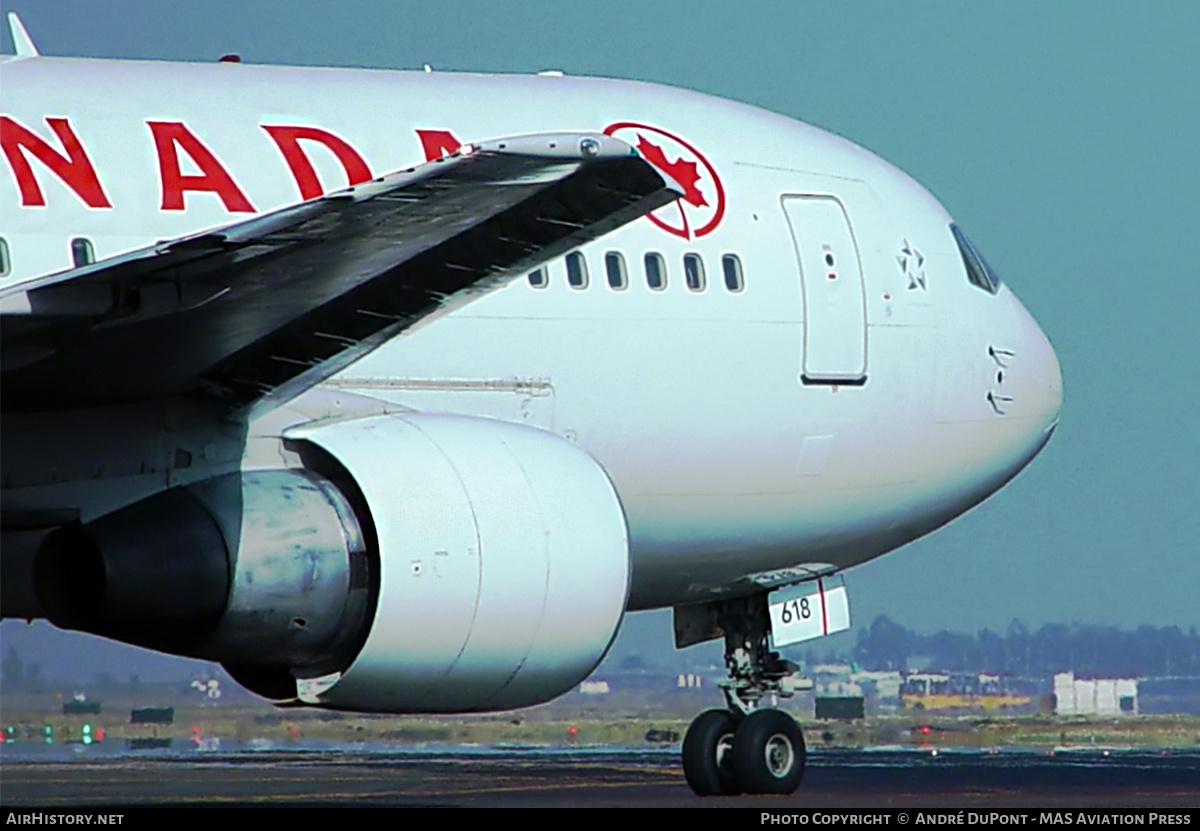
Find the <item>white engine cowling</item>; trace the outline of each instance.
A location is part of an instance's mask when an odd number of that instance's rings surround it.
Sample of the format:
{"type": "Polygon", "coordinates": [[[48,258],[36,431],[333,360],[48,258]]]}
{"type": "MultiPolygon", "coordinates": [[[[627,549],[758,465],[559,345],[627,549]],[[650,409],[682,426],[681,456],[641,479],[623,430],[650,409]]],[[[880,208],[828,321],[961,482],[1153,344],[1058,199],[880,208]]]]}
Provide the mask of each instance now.
{"type": "Polygon", "coordinates": [[[457,712],[507,709],[543,702],[565,692],[588,675],[609,648],[622,618],[629,589],[630,567],[626,519],[616,491],[602,467],[583,450],[550,432],[508,423],[468,417],[416,414],[387,416],[297,429],[287,436],[298,448],[309,442],[334,458],[354,480],[369,511],[378,550],[378,595],[370,630],[359,653],[343,672],[299,681],[299,698],[311,704],[341,709],[405,712],[457,712]]]}

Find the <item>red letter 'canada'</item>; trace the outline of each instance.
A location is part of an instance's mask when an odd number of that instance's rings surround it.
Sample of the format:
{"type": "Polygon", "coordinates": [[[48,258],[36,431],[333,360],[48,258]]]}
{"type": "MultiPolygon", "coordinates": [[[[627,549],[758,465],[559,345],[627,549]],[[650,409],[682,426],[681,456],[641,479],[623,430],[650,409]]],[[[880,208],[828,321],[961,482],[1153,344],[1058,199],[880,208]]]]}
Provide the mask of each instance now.
{"type": "Polygon", "coordinates": [[[111,204],[83,147],[66,118],[46,117],[46,122],[56,135],[66,154],[60,153],[39,136],[8,116],[0,116],[0,145],[16,180],[20,193],[22,206],[45,206],[45,197],[24,152],[31,154],[74,192],[89,208],[112,208],[111,204]]]}
{"type": "Polygon", "coordinates": [[[433,130],[417,129],[416,132],[422,146],[426,161],[432,161],[446,155],[451,155],[459,150],[462,145],[449,130],[433,130]]]}
{"type": "Polygon", "coordinates": [[[260,125],[276,143],[295,179],[302,198],[307,200],[321,196],[324,192],[313,165],[300,144],[301,140],[317,142],[333,153],[346,173],[349,185],[353,186],[368,181],[372,178],[369,168],[359,153],[347,142],[334,134],[320,128],[308,127],[260,125]]]}
{"type": "Polygon", "coordinates": [[[219,197],[229,212],[255,212],[253,206],[218,160],[182,122],[146,121],[152,133],[159,162],[163,210],[184,210],[184,191],[213,192],[219,197]],[[186,175],[181,172],[177,146],[187,154],[201,171],[201,175],[186,175]]]}

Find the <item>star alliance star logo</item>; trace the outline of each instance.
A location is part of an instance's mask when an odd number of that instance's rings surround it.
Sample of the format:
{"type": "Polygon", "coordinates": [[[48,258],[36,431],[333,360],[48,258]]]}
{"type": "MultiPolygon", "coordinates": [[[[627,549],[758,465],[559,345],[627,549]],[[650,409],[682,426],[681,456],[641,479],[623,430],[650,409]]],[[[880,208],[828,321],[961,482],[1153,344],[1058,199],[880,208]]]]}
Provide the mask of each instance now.
{"type": "Polygon", "coordinates": [[[919,251],[910,245],[908,241],[904,238],[904,244],[897,259],[904,275],[908,280],[907,289],[911,291],[919,288],[922,290],[926,290],[926,276],[923,269],[925,259],[919,251]]]}

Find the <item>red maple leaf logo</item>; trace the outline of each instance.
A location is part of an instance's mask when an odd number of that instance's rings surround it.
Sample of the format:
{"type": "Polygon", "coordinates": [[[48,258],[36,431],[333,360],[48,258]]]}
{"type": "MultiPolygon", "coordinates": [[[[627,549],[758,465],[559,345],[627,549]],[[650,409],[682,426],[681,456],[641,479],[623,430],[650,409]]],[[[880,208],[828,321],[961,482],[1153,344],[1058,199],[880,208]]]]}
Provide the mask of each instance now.
{"type": "Polygon", "coordinates": [[[683,199],[694,206],[699,207],[708,206],[707,202],[697,186],[700,175],[695,161],[686,161],[681,157],[672,163],[668,161],[662,148],[647,139],[639,132],[637,149],[648,162],[664,171],[684,187],[683,199]]]}

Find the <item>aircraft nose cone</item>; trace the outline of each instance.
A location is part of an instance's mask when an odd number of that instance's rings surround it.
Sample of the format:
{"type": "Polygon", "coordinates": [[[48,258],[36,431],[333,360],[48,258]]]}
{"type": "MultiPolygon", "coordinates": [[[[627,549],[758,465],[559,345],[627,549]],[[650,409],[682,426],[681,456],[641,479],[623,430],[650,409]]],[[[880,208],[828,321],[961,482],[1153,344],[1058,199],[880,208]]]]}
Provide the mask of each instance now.
{"type": "Polygon", "coordinates": [[[1013,296],[1020,354],[1014,356],[1012,361],[1014,397],[1020,401],[1019,408],[1025,416],[1035,420],[1043,433],[1049,432],[1058,422],[1063,400],[1063,386],[1061,368],[1055,351],[1048,338],[1019,300],[1013,296]]]}

